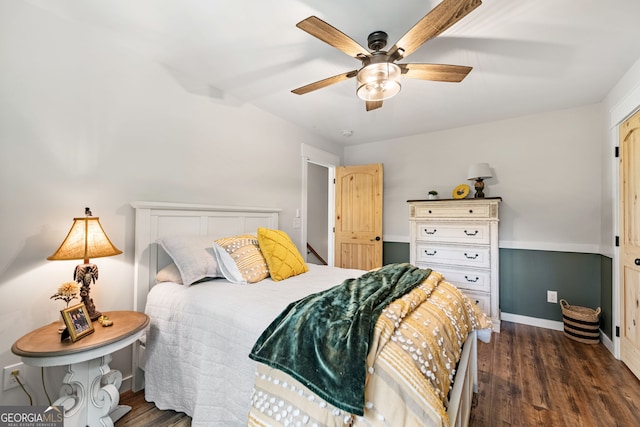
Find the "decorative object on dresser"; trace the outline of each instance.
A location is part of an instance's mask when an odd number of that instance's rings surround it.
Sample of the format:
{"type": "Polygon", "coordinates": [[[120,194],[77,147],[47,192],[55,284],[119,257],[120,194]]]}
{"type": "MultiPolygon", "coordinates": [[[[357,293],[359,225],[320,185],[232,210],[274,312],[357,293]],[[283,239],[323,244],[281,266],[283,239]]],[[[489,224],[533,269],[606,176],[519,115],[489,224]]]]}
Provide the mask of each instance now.
{"type": "Polygon", "coordinates": [[[83,259],[84,263],[76,266],[74,273],[74,280],[81,284],[80,294],[89,316],[93,322],[100,317],[101,313],[96,310],[90,294],[90,285],[98,279],[98,267],[94,264],[89,263],[90,258],[106,257],[120,254],[123,252],[114,246],[104,231],[99,221],[99,217],[93,217],[90,208],[86,207],[85,212],[86,217],[74,218],[74,222],[68,234],[56,252],[46,259],[51,260],[74,260],[83,259]]]}
{"type": "Polygon", "coordinates": [[[470,191],[469,185],[465,184],[460,184],[453,189],[452,194],[453,199],[463,199],[467,197],[470,191]]]}
{"type": "Polygon", "coordinates": [[[428,194],[428,199],[431,200],[435,200],[439,199],[438,194],[438,192],[434,190],[430,190],[428,194]]]}
{"type": "Polygon", "coordinates": [[[474,187],[476,191],[474,198],[484,198],[485,196],[483,191],[484,189],[484,179],[492,178],[492,173],[488,163],[477,163],[469,166],[467,176],[467,180],[475,180],[474,187]]]}
{"type": "Polygon", "coordinates": [[[410,262],[418,267],[431,268],[443,274],[446,280],[456,286],[471,298],[491,319],[497,333],[500,329],[499,290],[499,264],[498,231],[500,197],[459,200],[409,200],[410,212],[410,262]]]}

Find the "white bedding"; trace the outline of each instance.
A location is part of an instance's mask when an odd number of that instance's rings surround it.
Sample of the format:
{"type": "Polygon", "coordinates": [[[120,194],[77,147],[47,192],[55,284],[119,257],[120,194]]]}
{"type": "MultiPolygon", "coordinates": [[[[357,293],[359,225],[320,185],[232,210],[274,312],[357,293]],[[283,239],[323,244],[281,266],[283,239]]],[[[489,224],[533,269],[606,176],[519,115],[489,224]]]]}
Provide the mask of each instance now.
{"type": "Polygon", "coordinates": [[[146,339],[145,397],[161,409],[171,409],[184,412],[191,416],[193,426],[246,426],[255,375],[256,363],[247,357],[259,335],[289,303],[311,293],[317,292],[341,283],[348,278],[360,276],[364,271],[335,268],[309,264],[310,272],[278,282],[267,279],[255,284],[242,285],[230,283],[221,278],[187,287],[172,283],[158,283],[149,292],[145,311],[151,320],[146,339]]]}

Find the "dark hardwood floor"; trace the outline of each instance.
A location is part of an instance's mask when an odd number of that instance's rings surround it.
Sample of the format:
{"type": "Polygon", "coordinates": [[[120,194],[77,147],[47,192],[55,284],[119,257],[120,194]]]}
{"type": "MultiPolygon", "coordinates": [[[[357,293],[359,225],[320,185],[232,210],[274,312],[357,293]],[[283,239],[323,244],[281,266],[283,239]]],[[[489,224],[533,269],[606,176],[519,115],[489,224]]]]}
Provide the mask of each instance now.
{"type": "Polygon", "coordinates": [[[594,345],[584,344],[565,338],[563,332],[506,322],[502,322],[501,334],[493,334],[490,344],[480,342],[478,347],[479,383],[478,404],[472,411],[470,423],[471,427],[522,426],[610,427],[615,426],[627,427],[640,426],[640,383],[622,362],[616,360],[602,344],[594,345]]]}
{"type": "MultiPolygon", "coordinates": [[[[562,332],[507,322],[502,322],[502,333],[493,335],[490,344],[479,342],[479,392],[477,396],[477,405],[473,408],[469,426],[476,427],[518,426],[599,427],[633,427],[640,426],[640,381],[602,345],[591,345],[579,343],[565,338],[562,332]]],[[[116,427],[161,426],[191,426],[191,419],[184,414],[159,410],[152,404],[145,402],[143,393],[125,392],[121,397],[121,403],[133,406],[132,411],[116,423],[116,427]]]]}
{"type": "Polygon", "coordinates": [[[144,390],[135,393],[131,391],[122,393],[120,397],[120,404],[132,406],[132,410],[115,423],[115,427],[191,427],[191,418],[185,414],[173,411],[157,409],[153,403],[146,402],[144,398],[144,390]]]}

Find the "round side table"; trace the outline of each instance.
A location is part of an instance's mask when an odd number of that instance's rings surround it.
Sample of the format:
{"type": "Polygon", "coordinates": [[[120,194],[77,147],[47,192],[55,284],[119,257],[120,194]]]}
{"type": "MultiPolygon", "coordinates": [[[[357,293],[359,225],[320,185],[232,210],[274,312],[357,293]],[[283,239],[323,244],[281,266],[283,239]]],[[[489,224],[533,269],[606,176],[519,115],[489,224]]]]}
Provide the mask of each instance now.
{"type": "Polygon", "coordinates": [[[41,367],[68,365],[60,392],[60,396],[52,405],[65,407],[65,426],[101,426],[112,427],[114,423],[132,408],[119,404],[119,388],[122,381],[122,375],[119,371],[108,368],[112,353],[134,343],[144,332],[150,320],[144,313],[130,311],[115,311],[105,313],[113,322],[113,326],[103,327],[98,322],[94,323],[94,332],[75,342],[69,340],[61,341],[57,322],[44,326],[25,335],[14,343],[11,350],[27,365],[41,367]]]}

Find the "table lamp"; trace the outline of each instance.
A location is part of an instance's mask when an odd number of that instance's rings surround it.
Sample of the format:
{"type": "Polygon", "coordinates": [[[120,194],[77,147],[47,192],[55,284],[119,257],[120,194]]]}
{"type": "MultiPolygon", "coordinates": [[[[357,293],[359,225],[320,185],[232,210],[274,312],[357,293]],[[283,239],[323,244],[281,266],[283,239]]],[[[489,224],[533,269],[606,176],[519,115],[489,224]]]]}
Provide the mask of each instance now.
{"type": "Polygon", "coordinates": [[[468,171],[468,180],[476,180],[474,187],[476,191],[474,198],[484,198],[485,196],[483,191],[484,189],[484,184],[483,180],[492,177],[492,173],[488,163],[477,163],[469,166],[468,171]]]}
{"type": "Polygon", "coordinates": [[[98,279],[98,268],[95,264],[89,263],[90,258],[106,257],[123,253],[113,245],[104,231],[99,221],[99,217],[93,217],[88,206],[85,210],[86,217],[74,218],[74,222],[68,234],[56,252],[46,259],[51,260],[76,260],[81,259],[85,262],[75,267],[74,280],[81,284],[80,293],[81,298],[87,309],[90,319],[95,322],[102,314],[96,310],[90,294],[90,285],[98,279]]]}

